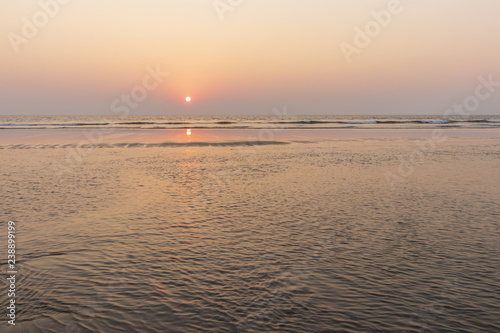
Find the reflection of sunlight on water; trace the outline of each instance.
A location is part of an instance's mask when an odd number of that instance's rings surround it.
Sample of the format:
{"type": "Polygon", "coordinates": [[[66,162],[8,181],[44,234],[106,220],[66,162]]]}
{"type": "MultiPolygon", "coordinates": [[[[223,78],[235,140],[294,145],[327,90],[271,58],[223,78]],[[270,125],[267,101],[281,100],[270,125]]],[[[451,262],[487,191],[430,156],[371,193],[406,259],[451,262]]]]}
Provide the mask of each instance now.
{"type": "MultiPolygon", "coordinates": [[[[24,223],[24,240],[36,255],[23,254],[25,274],[20,281],[26,293],[19,318],[27,320],[27,331],[147,331],[155,333],[182,330],[183,325],[207,332],[217,325],[224,331],[256,332],[275,331],[331,331],[331,327],[356,331],[487,331],[495,315],[498,243],[494,200],[498,194],[496,183],[489,180],[498,161],[498,144],[466,145],[451,139],[444,148],[448,154],[420,169],[420,178],[393,193],[383,177],[388,161],[397,160],[399,155],[410,156],[414,148],[410,141],[358,139],[262,146],[199,146],[180,145],[139,148],[94,149],[84,157],[84,164],[67,174],[57,191],[39,195],[52,187],[57,176],[51,168],[39,168],[39,184],[27,186],[35,164],[63,163],[67,157],[65,148],[52,148],[48,156],[45,149],[4,149],[1,155],[6,157],[0,164],[0,180],[11,189],[1,200],[14,211],[30,211],[29,218],[45,223],[24,223]],[[485,315],[470,321],[460,306],[485,315]],[[476,272],[476,279],[457,286],[451,283],[465,279],[468,272],[476,272]],[[109,280],[104,283],[80,276],[96,276],[96,270],[109,280]],[[477,151],[479,163],[470,158],[477,151]],[[464,210],[456,210],[456,203],[462,204],[464,210]],[[463,186],[455,180],[467,179],[463,186]],[[174,313],[186,313],[180,319],[174,313]],[[131,309],[133,301],[140,305],[131,309]],[[141,292],[136,281],[141,281],[141,292]]],[[[144,131],[135,130],[134,137],[122,142],[215,142],[258,138],[258,132],[196,129],[189,137],[184,129],[148,130],[145,137],[139,137],[144,131]]],[[[7,293],[0,293],[0,304],[6,304],[7,293]]]]}
{"type": "Polygon", "coordinates": [[[186,132],[186,133],[189,137],[191,134],[191,129],[187,129],[186,132]]]}

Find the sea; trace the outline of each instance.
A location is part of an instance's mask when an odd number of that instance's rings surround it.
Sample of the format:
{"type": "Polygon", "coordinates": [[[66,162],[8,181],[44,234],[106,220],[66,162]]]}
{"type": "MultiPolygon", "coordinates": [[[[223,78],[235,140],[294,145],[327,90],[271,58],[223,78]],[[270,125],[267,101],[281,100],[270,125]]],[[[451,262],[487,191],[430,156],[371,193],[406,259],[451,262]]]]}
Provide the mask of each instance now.
{"type": "Polygon", "coordinates": [[[451,116],[447,117],[439,116],[296,116],[288,115],[286,111],[275,110],[276,115],[268,116],[129,116],[125,117],[109,116],[0,116],[0,129],[23,128],[51,129],[76,127],[80,128],[99,127],[150,129],[183,129],[187,128],[204,129],[259,129],[272,128],[295,129],[340,129],[344,128],[381,129],[399,128],[410,129],[426,128],[438,126],[444,128],[500,128],[500,116],[451,116]]]}
{"type": "Polygon", "coordinates": [[[0,242],[2,286],[0,293],[0,332],[242,332],[399,332],[500,332],[500,117],[367,117],[325,116],[171,117],[155,116],[126,118],[91,116],[81,117],[1,116],[0,121],[0,242]],[[8,266],[9,225],[15,229],[15,266],[8,266]],[[15,299],[15,325],[9,324],[11,311],[7,307],[15,299]],[[247,139],[248,133],[256,134],[254,140],[247,139]]]}

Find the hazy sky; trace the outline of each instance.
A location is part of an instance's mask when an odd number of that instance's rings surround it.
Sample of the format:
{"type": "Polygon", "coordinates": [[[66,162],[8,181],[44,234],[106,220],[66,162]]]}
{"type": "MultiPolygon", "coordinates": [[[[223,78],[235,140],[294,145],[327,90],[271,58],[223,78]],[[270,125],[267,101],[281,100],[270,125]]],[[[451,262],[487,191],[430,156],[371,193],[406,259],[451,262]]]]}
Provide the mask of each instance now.
{"type": "MultiPolygon", "coordinates": [[[[391,0],[387,1],[349,0],[18,0],[1,0],[0,6],[0,111],[2,115],[47,114],[111,114],[126,103],[134,106],[130,114],[255,114],[272,115],[272,109],[286,105],[289,114],[443,114],[447,109],[473,95],[480,84],[478,76],[500,82],[500,0],[391,0]],[[157,69],[170,75],[157,74],[156,79],[148,73],[157,69]],[[192,96],[192,103],[185,103],[185,96],[192,96]]],[[[474,110],[478,114],[500,114],[500,86],[474,110]]]]}

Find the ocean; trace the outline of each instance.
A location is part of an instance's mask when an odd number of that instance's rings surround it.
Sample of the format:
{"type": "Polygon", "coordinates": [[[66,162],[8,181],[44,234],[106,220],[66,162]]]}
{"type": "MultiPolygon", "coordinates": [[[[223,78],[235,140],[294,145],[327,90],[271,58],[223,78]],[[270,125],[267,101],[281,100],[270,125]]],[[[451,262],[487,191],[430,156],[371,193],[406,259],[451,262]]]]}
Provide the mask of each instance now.
{"type": "Polygon", "coordinates": [[[500,332],[500,309],[500,118],[491,116],[444,119],[440,117],[336,117],[330,116],[256,117],[117,117],[0,117],[0,174],[2,197],[0,204],[0,243],[3,249],[2,274],[8,278],[7,251],[8,221],[16,223],[16,326],[7,325],[8,283],[0,293],[4,311],[1,332],[416,332],[500,332]]]}
{"type": "Polygon", "coordinates": [[[448,117],[436,116],[293,116],[287,115],[286,111],[276,111],[276,115],[272,116],[142,116],[130,116],[124,117],[112,116],[108,117],[102,116],[0,116],[0,129],[23,128],[53,129],[64,128],[116,128],[139,129],[183,129],[187,128],[204,129],[265,129],[272,128],[295,129],[339,129],[343,128],[382,129],[414,129],[435,127],[450,128],[500,128],[500,116],[452,116],[448,117]]]}

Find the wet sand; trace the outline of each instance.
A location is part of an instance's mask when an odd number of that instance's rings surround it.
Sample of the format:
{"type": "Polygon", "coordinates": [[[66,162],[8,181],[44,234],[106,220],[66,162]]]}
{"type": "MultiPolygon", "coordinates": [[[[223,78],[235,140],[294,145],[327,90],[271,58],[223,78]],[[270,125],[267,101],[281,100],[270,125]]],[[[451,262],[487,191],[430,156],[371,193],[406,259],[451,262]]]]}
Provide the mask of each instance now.
{"type": "MultiPolygon", "coordinates": [[[[189,137],[185,131],[129,130],[106,134],[94,144],[79,130],[0,130],[2,200],[0,204],[0,226],[12,219],[18,229],[19,288],[18,323],[10,332],[120,331],[129,332],[260,332],[271,331],[308,332],[420,332],[424,331],[449,332],[466,331],[499,332],[500,299],[498,294],[500,218],[500,134],[494,130],[446,130],[446,140],[428,130],[296,130],[292,131],[194,130],[189,137]]],[[[0,304],[6,304],[6,293],[0,293],[0,304]]],[[[5,233],[0,233],[0,244],[5,244],[5,233]]]]}

